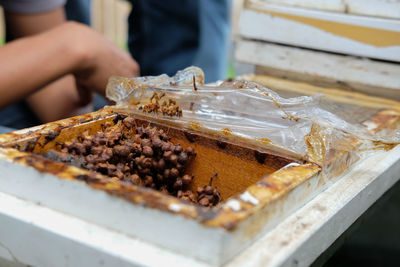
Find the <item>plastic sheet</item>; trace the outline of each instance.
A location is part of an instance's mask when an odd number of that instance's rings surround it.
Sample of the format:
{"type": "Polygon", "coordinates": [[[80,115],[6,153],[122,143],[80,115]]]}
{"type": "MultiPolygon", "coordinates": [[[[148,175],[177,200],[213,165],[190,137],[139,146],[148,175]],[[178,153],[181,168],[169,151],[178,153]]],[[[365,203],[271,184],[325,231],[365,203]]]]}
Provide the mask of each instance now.
{"type": "Polygon", "coordinates": [[[343,154],[347,153],[347,163],[357,160],[362,152],[389,147],[400,142],[400,132],[398,128],[372,134],[361,122],[353,120],[350,114],[333,103],[327,103],[321,100],[322,95],[304,96],[289,98],[282,98],[275,92],[254,82],[242,81],[223,82],[218,84],[208,85],[203,85],[204,77],[203,72],[198,67],[190,67],[171,77],[164,75],[153,77],[128,78],[116,77],[111,78],[107,87],[107,97],[115,102],[118,107],[126,109],[135,114],[182,127],[199,131],[219,133],[219,138],[228,139],[237,138],[255,146],[269,148],[274,147],[291,153],[297,157],[313,162],[323,167],[331,166],[333,160],[343,154]],[[147,103],[160,102],[169,98],[174,99],[183,112],[181,117],[170,117],[159,112],[145,113],[139,108],[147,103]],[[165,94],[161,100],[154,100],[154,93],[165,94]]]}

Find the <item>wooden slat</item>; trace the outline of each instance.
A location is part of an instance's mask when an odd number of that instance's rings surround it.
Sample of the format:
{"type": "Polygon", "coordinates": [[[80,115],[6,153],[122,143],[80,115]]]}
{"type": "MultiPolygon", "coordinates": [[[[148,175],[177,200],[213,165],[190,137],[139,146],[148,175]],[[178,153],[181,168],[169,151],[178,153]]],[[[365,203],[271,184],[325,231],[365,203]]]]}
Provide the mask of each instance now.
{"type": "Polygon", "coordinates": [[[100,0],[94,0],[92,1],[91,10],[91,26],[95,29],[100,32],[103,32],[103,10],[104,10],[103,6],[103,2],[100,0]]]}
{"type": "Polygon", "coordinates": [[[267,43],[248,40],[241,40],[237,43],[235,56],[238,61],[257,65],[257,72],[279,77],[283,77],[295,80],[337,88],[350,89],[372,95],[379,96],[391,99],[400,100],[400,64],[381,62],[319,52],[267,43]]]}
{"type": "Polygon", "coordinates": [[[230,15],[231,24],[231,28],[232,38],[235,42],[238,39],[239,35],[239,21],[240,15],[243,9],[244,4],[244,0],[235,0],[232,2],[231,17],[230,15]]]}
{"type": "Polygon", "coordinates": [[[311,95],[321,93],[327,98],[336,102],[355,105],[372,108],[383,109],[394,109],[400,111],[400,102],[385,98],[371,96],[356,92],[347,91],[337,88],[326,88],[313,85],[306,83],[293,81],[274,77],[266,75],[244,75],[238,78],[253,81],[261,84],[273,90],[280,90],[294,92],[303,95],[311,95]]]}
{"type": "Polygon", "coordinates": [[[128,26],[127,18],[131,9],[130,3],[120,0],[93,0],[92,5],[92,27],[105,35],[111,40],[117,44],[122,47],[126,47],[128,26]]]}
{"type": "Polygon", "coordinates": [[[4,13],[3,8],[0,7],[0,43],[5,41],[5,26],[4,13]]]}
{"type": "Polygon", "coordinates": [[[342,13],[353,14],[375,17],[380,17],[389,18],[400,19],[400,1],[396,0],[392,1],[384,0],[258,0],[259,2],[263,2],[267,4],[275,4],[284,5],[309,9],[338,12],[342,13]]]}
{"type": "Polygon", "coordinates": [[[355,165],[339,180],[279,225],[270,233],[264,236],[229,263],[226,267],[247,266],[310,266],[317,257],[323,252],[378,199],[399,180],[400,166],[400,149],[398,147],[388,152],[377,152],[355,165]]]}
{"type": "Polygon", "coordinates": [[[375,17],[383,17],[387,18],[400,19],[400,1],[398,0],[391,1],[385,0],[344,0],[347,8],[347,12],[351,14],[364,15],[375,17]]]}
{"type": "Polygon", "coordinates": [[[259,0],[260,2],[284,5],[290,6],[299,7],[310,9],[314,9],[321,10],[339,12],[345,12],[346,8],[343,0],[259,0]]]}
{"type": "Polygon", "coordinates": [[[131,10],[131,4],[125,1],[117,1],[116,4],[116,18],[115,16],[116,26],[115,28],[116,32],[116,42],[122,47],[126,45],[128,40],[128,22],[127,22],[129,14],[131,10]]]}
{"type": "Polygon", "coordinates": [[[268,4],[258,1],[247,2],[246,6],[241,15],[239,31],[241,36],[246,38],[278,43],[319,50],[366,57],[385,60],[400,62],[400,20],[385,19],[359,16],[299,8],[277,5],[268,4]]]}

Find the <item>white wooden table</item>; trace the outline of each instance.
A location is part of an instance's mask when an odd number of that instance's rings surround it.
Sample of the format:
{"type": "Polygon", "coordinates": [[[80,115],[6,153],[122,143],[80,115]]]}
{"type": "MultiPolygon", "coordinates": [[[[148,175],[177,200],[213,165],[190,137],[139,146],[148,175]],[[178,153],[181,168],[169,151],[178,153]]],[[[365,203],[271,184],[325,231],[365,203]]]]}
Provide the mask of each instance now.
{"type": "MultiPolygon", "coordinates": [[[[137,239],[96,225],[42,206],[38,203],[29,202],[0,192],[0,259],[0,266],[19,266],[23,265],[46,266],[135,266],[139,265],[152,266],[207,266],[205,263],[186,257],[137,239]]],[[[379,198],[400,179],[400,145],[389,152],[379,151],[358,163],[335,183],[281,223],[274,229],[261,238],[231,261],[226,266],[308,266],[322,253],[379,198]]]]}

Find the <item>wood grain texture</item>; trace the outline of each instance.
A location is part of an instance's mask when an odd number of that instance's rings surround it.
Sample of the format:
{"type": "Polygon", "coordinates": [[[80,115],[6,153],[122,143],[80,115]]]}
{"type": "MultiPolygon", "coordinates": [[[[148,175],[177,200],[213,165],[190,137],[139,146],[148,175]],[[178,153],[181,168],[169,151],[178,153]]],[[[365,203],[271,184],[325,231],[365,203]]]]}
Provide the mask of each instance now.
{"type": "Polygon", "coordinates": [[[265,42],[241,39],[237,44],[235,54],[236,59],[239,61],[252,64],[259,66],[256,70],[257,73],[286,78],[297,81],[302,81],[334,88],[348,89],[368,94],[387,98],[395,100],[400,100],[400,64],[389,63],[363,59],[314,51],[293,47],[283,46],[265,42]]]}
{"type": "Polygon", "coordinates": [[[243,75],[238,79],[250,80],[261,84],[273,90],[279,90],[293,92],[300,95],[311,95],[319,93],[323,94],[327,98],[335,102],[377,109],[389,109],[400,110],[400,102],[390,99],[372,96],[357,92],[344,90],[339,88],[325,87],[318,86],[303,82],[295,81],[262,74],[260,75],[243,75]]]}
{"type": "Polygon", "coordinates": [[[299,7],[307,9],[312,9],[326,11],[331,11],[341,13],[354,14],[374,17],[378,17],[400,19],[400,1],[396,0],[328,0],[259,0],[260,2],[291,6],[295,7],[299,7]]]}
{"type": "Polygon", "coordinates": [[[400,61],[400,20],[387,19],[368,17],[306,9],[277,5],[267,4],[257,1],[249,1],[246,5],[241,15],[240,26],[240,35],[246,38],[266,41],[333,52],[379,59],[393,61],[400,61]]]}

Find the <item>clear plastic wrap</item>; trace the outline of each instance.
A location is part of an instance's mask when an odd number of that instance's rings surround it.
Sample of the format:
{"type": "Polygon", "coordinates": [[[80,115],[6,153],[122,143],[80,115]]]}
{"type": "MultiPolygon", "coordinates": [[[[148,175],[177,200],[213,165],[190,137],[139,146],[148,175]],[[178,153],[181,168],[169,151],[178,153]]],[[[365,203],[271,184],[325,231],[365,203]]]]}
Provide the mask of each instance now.
{"type": "Polygon", "coordinates": [[[321,101],[322,95],[302,96],[291,98],[282,98],[275,92],[254,82],[242,81],[223,82],[218,84],[203,85],[204,77],[203,72],[198,67],[190,67],[171,77],[164,75],[153,77],[128,78],[116,77],[111,78],[107,87],[107,97],[116,102],[117,107],[128,110],[132,113],[166,123],[176,125],[183,128],[217,134],[219,138],[241,140],[254,146],[280,149],[298,157],[315,163],[325,168],[344,152],[351,156],[348,162],[358,159],[362,152],[382,147],[387,148],[400,142],[400,130],[396,128],[390,130],[373,133],[360,122],[353,119],[347,111],[332,103],[321,101]],[[163,100],[173,99],[182,111],[182,116],[170,116],[157,112],[147,113],[143,111],[143,105],[156,102],[160,104],[163,100]],[[154,98],[155,93],[161,95],[162,99],[154,98]]]}

